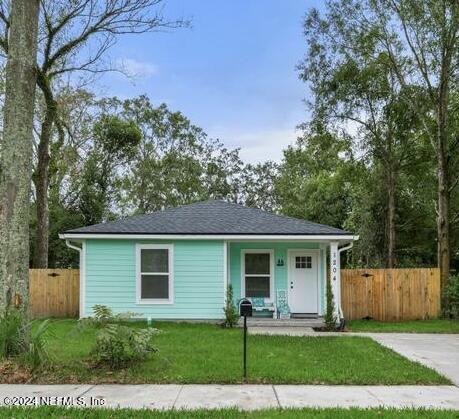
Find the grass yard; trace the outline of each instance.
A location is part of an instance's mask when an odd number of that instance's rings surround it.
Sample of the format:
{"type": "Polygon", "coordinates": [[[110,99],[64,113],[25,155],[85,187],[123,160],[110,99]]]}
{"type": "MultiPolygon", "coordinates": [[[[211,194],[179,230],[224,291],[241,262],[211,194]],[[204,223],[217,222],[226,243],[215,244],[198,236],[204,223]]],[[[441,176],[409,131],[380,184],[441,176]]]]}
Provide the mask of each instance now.
{"type": "Polygon", "coordinates": [[[131,418],[135,419],[146,418],[171,419],[187,418],[194,419],[219,418],[226,419],[260,419],[297,418],[332,419],[336,418],[345,419],[374,419],[378,418],[393,419],[417,419],[421,418],[432,419],[459,419],[459,411],[422,410],[406,409],[399,410],[388,409],[270,409],[245,412],[235,409],[205,410],[183,411],[184,410],[162,411],[132,410],[126,409],[85,409],[67,408],[41,407],[39,408],[0,408],[0,417],[20,419],[37,418],[43,417],[64,419],[68,418],[83,419],[131,418]]]}
{"type": "Polygon", "coordinates": [[[435,319],[433,320],[401,321],[402,322],[384,322],[372,320],[356,320],[348,321],[347,325],[348,331],[359,332],[389,332],[412,333],[441,333],[452,334],[459,333],[459,320],[435,319]]]}
{"type": "MultiPolygon", "coordinates": [[[[162,331],[154,339],[159,352],[152,354],[148,360],[117,372],[91,366],[90,350],[94,342],[94,329],[88,329],[83,332],[75,332],[77,322],[73,320],[55,320],[52,325],[53,332],[49,347],[54,357],[54,365],[46,371],[42,371],[33,378],[16,373],[18,379],[6,368],[0,368],[0,382],[10,381],[23,382],[29,380],[36,383],[231,383],[240,383],[242,371],[242,329],[224,329],[216,325],[165,322],[154,324],[162,331]]],[[[449,380],[443,377],[433,370],[411,361],[367,338],[361,337],[298,337],[276,336],[248,336],[248,374],[250,383],[357,384],[450,384],[449,380]]],[[[136,327],[145,327],[145,323],[136,323],[136,327]]]]}

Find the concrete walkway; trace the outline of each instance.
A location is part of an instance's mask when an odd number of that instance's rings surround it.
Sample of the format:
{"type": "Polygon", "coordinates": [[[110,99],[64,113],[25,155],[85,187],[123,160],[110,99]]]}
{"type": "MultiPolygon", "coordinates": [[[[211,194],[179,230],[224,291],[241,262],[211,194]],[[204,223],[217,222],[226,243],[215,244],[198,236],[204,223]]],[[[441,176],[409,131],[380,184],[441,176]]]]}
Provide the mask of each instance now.
{"type": "Polygon", "coordinates": [[[324,386],[296,385],[96,385],[15,385],[0,384],[0,405],[9,405],[16,395],[31,401],[35,401],[33,405],[41,405],[45,402],[58,405],[77,405],[77,399],[81,406],[95,406],[133,408],[172,409],[220,408],[233,407],[248,410],[275,407],[323,407],[386,407],[401,408],[406,407],[448,409],[459,409],[459,388],[452,386],[324,386]]]}

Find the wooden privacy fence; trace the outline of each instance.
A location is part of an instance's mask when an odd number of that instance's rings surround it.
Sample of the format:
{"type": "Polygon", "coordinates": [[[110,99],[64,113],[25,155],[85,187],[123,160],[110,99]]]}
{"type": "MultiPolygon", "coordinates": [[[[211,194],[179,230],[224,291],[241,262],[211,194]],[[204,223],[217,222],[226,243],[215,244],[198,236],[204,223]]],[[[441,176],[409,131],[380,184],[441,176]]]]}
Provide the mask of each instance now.
{"type": "Polygon", "coordinates": [[[440,311],[440,279],[439,268],[416,268],[412,269],[347,269],[341,270],[341,288],[342,306],[345,317],[350,320],[364,318],[368,316],[377,320],[388,321],[426,319],[439,317],[440,311]]]}
{"type": "MultiPolygon", "coordinates": [[[[341,270],[341,291],[343,311],[347,319],[360,319],[366,317],[386,321],[436,318],[440,313],[440,277],[438,268],[420,268],[418,269],[359,269],[341,270]]],[[[30,279],[30,299],[31,313],[34,318],[47,317],[77,317],[79,312],[79,269],[31,269],[29,273],[30,279]]]]}
{"type": "Polygon", "coordinates": [[[29,269],[30,290],[29,294],[31,314],[33,318],[52,317],[77,317],[79,312],[79,269],[29,269]]]}

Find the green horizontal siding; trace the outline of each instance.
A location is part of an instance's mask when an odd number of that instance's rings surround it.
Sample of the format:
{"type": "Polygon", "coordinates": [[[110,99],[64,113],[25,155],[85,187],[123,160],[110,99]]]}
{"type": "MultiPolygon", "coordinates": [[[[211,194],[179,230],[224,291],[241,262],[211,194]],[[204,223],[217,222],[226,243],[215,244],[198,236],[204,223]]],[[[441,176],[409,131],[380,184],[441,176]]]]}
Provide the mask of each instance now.
{"type": "Polygon", "coordinates": [[[219,319],[223,317],[224,292],[223,241],[153,241],[117,240],[86,240],[86,276],[85,309],[86,315],[90,315],[95,304],[102,304],[110,307],[117,313],[129,311],[145,317],[171,319],[219,319]],[[174,304],[136,304],[136,244],[160,244],[170,244],[174,245],[174,304]]]}
{"type": "Polygon", "coordinates": [[[230,265],[229,272],[229,280],[233,287],[234,293],[234,298],[236,303],[242,297],[241,282],[241,251],[245,249],[272,249],[274,252],[274,289],[275,287],[274,297],[277,290],[283,289],[287,291],[287,276],[288,266],[287,253],[288,249],[320,249],[319,256],[319,314],[323,314],[325,305],[325,287],[326,265],[326,254],[324,250],[320,248],[320,243],[302,242],[233,242],[229,244],[229,261],[230,265]],[[278,259],[283,259],[285,266],[277,266],[278,259]]]}

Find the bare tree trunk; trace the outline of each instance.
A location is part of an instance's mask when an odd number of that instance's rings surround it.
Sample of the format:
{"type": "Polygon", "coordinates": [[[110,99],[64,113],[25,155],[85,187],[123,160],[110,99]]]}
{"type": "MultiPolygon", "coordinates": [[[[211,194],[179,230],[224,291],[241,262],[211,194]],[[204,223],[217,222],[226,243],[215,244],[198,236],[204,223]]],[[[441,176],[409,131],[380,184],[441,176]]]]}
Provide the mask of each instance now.
{"type": "Polygon", "coordinates": [[[387,268],[391,269],[395,266],[396,262],[395,255],[395,242],[396,238],[395,219],[395,174],[392,165],[390,165],[388,174],[387,195],[388,202],[387,221],[387,268]]]}
{"type": "Polygon", "coordinates": [[[33,121],[36,75],[37,36],[39,5],[39,0],[12,0],[11,6],[8,55],[6,69],[6,85],[3,135],[0,152],[0,306],[0,310],[7,308],[11,303],[24,310],[28,308],[29,231],[29,217],[32,162],[33,121]]]}
{"type": "Polygon", "coordinates": [[[451,62],[451,51],[446,55],[445,62],[442,69],[439,86],[439,91],[437,113],[438,117],[437,124],[437,166],[438,188],[438,203],[437,226],[438,256],[437,264],[440,269],[441,289],[443,292],[448,282],[450,263],[450,228],[449,207],[450,201],[449,180],[448,159],[447,155],[448,151],[448,113],[449,73],[451,62]]]}
{"type": "Polygon", "coordinates": [[[449,227],[450,223],[449,216],[449,184],[448,179],[447,164],[443,155],[439,153],[438,170],[438,203],[437,226],[438,268],[440,268],[441,288],[443,292],[448,282],[450,263],[450,236],[449,227]]]}
{"type": "Polygon", "coordinates": [[[447,176],[440,168],[438,175],[438,214],[437,219],[438,241],[438,267],[440,268],[441,288],[443,291],[448,283],[450,258],[449,235],[449,199],[448,188],[446,180],[447,176]]]}
{"type": "Polygon", "coordinates": [[[43,122],[42,122],[37,155],[37,166],[35,175],[36,199],[37,225],[36,230],[36,251],[34,255],[33,266],[36,268],[44,269],[48,267],[48,252],[49,230],[49,209],[48,200],[49,178],[49,165],[50,159],[49,148],[54,116],[47,108],[43,122]]]}
{"type": "Polygon", "coordinates": [[[56,117],[57,107],[49,81],[43,73],[39,72],[38,76],[37,83],[44,96],[46,109],[43,121],[41,125],[37,157],[37,165],[35,175],[36,201],[37,224],[36,231],[36,250],[34,256],[33,264],[34,268],[44,269],[48,267],[49,229],[49,176],[50,154],[50,146],[53,127],[56,117]]]}

